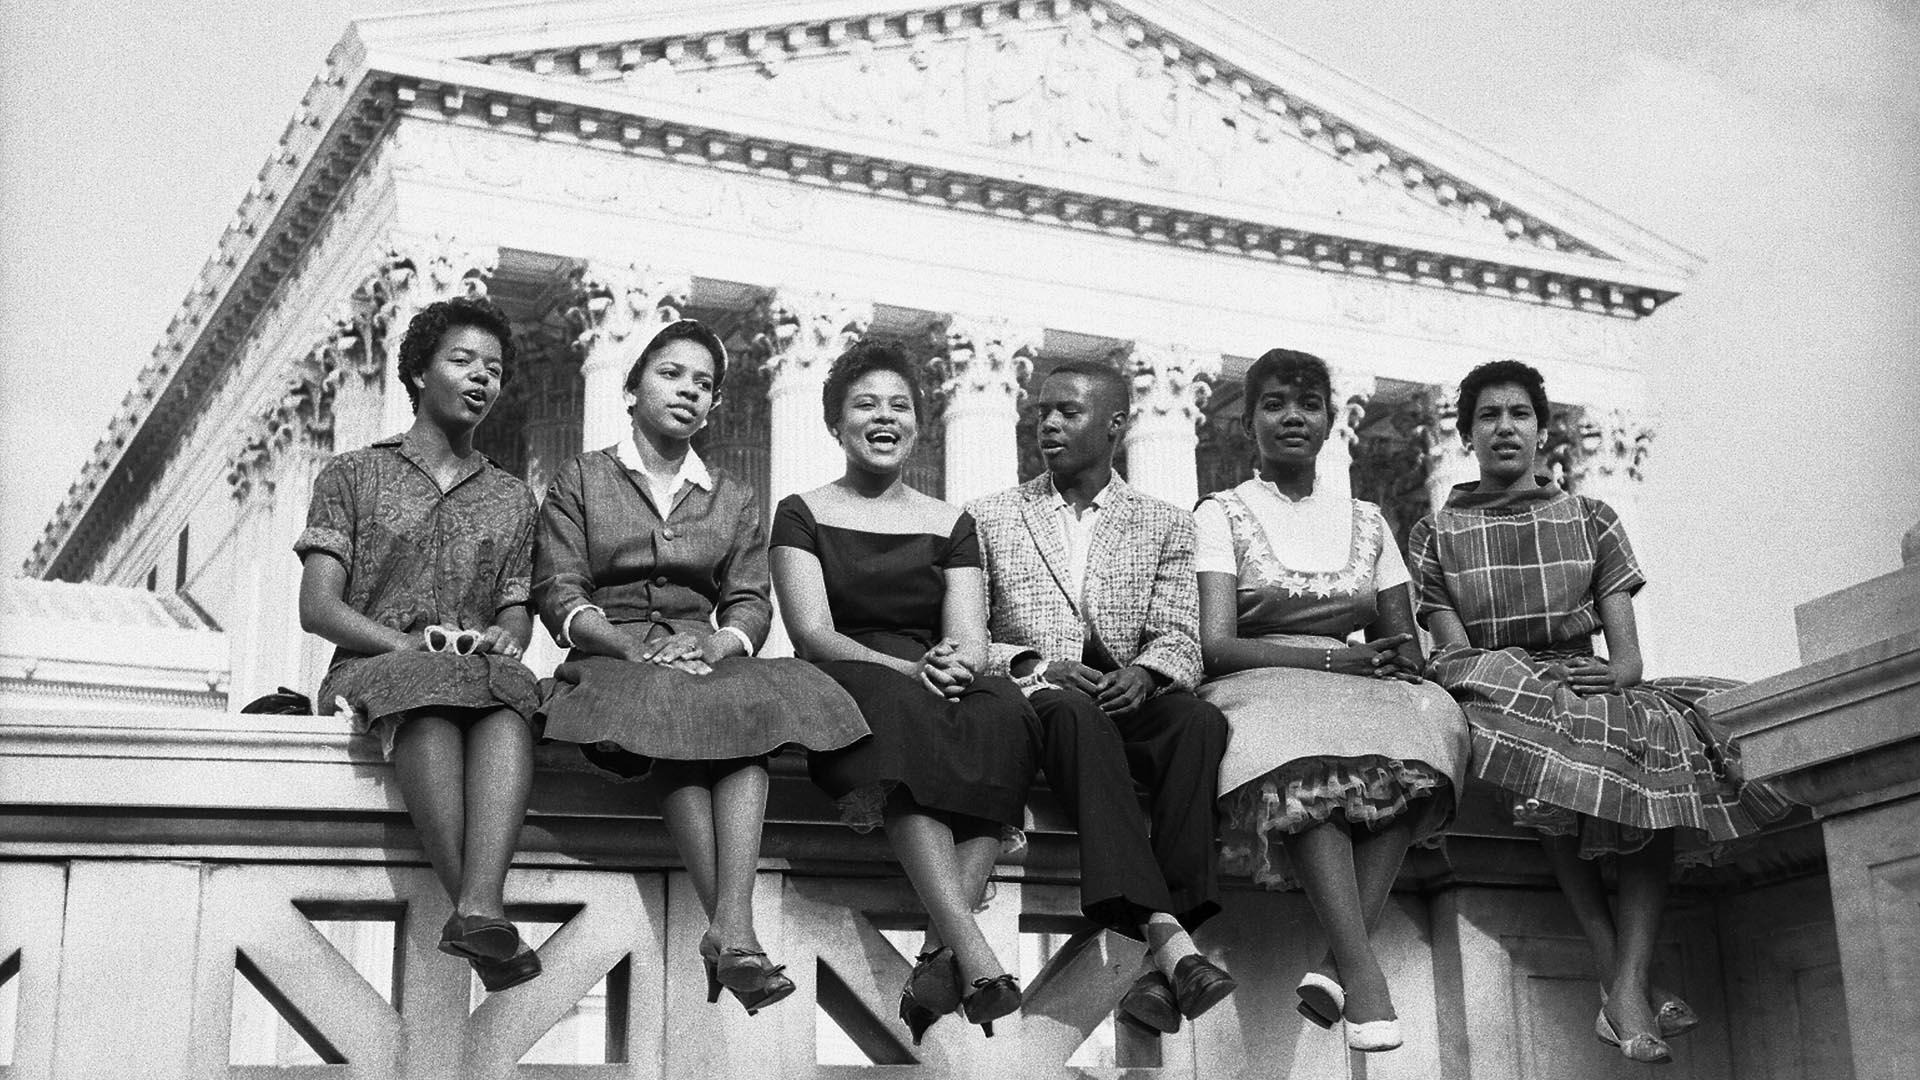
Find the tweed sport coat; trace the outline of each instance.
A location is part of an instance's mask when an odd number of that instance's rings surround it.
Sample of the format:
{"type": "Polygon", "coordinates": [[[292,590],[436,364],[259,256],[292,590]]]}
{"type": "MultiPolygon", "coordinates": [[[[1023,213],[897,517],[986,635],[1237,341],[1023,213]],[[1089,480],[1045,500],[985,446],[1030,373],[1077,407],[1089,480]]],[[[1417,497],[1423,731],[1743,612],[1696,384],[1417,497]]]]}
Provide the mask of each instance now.
{"type": "Polygon", "coordinates": [[[1068,553],[1054,512],[1055,491],[1048,473],[1036,479],[968,503],[981,541],[989,592],[989,672],[1004,676],[1015,659],[1036,653],[1047,660],[1079,660],[1088,627],[1118,665],[1140,665],[1170,679],[1167,688],[1194,689],[1203,674],[1198,634],[1198,597],[1193,552],[1196,528],[1191,513],[1137,491],[1115,474],[1090,543],[1083,598],[1072,596],[1068,553]]]}

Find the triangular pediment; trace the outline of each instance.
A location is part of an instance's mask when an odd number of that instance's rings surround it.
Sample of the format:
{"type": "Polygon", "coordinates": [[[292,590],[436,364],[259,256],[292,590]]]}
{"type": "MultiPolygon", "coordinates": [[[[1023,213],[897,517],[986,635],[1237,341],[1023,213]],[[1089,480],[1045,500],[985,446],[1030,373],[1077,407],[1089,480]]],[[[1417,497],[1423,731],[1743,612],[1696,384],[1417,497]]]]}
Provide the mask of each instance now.
{"type": "Polygon", "coordinates": [[[370,45],[533,77],[562,95],[571,87],[609,98],[711,111],[719,127],[743,118],[885,142],[903,164],[960,152],[1006,178],[1131,197],[1142,205],[1225,207],[1231,219],[1261,221],[1417,251],[1449,251],[1556,272],[1581,273],[1673,291],[1693,269],[1695,258],[1200,2],[1031,0],[905,11],[852,3],[694,5],[682,2],[616,5],[600,0],[569,3],[487,10],[484,21],[468,13],[397,17],[358,24],[370,45]]]}

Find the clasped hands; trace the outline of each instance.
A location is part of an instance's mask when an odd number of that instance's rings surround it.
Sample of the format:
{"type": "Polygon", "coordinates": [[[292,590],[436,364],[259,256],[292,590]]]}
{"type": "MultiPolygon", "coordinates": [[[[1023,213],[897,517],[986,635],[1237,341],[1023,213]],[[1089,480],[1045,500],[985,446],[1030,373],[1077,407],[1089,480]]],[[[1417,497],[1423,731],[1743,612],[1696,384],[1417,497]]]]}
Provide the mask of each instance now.
{"type": "Polygon", "coordinates": [[[1328,650],[1326,657],[1327,669],[1337,673],[1417,683],[1422,680],[1419,667],[1398,651],[1400,646],[1413,639],[1411,634],[1400,633],[1357,644],[1328,650]]]}
{"type": "Polygon", "coordinates": [[[734,635],[700,634],[689,631],[679,631],[666,636],[649,639],[630,638],[624,651],[624,659],[636,662],[657,664],[695,675],[711,674],[713,664],[733,654],[726,643],[734,635]]]}
{"type": "Polygon", "coordinates": [[[1072,661],[1050,661],[1044,667],[1044,676],[1049,683],[1065,688],[1077,689],[1088,695],[1108,715],[1121,716],[1133,712],[1153,694],[1157,684],[1152,672],[1137,665],[1130,665],[1104,673],[1085,664],[1072,661]]]}
{"type": "Polygon", "coordinates": [[[935,693],[947,699],[958,699],[974,679],[974,672],[959,658],[956,645],[950,638],[944,638],[925,653],[919,664],[919,676],[922,683],[935,693]]]}
{"type": "Polygon", "coordinates": [[[1628,672],[1615,667],[1607,659],[1595,656],[1576,656],[1550,665],[1545,672],[1547,678],[1565,682],[1575,694],[1584,697],[1601,695],[1630,687],[1640,681],[1628,672]]]}
{"type": "Polygon", "coordinates": [[[423,630],[415,647],[424,651],[449,653],[462,656],[494,653],[516,659],[522,656],[522,649],[501,626],[493,625],[482,631],[432,624],[423,630]]]}

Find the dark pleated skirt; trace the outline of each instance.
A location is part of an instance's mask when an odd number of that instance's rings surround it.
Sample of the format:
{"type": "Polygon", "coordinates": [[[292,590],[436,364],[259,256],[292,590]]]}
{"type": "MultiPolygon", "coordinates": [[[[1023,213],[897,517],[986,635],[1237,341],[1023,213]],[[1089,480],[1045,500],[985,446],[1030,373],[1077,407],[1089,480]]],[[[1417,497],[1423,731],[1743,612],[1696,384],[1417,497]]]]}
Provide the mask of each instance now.
{"type": "Polygon", "coordinates": [[[391,759],[395,732],[400,723],[414,716],[439,711],[512,709],[532,726],[538,703],[538,688],[532,673],[520,661],[495,654],[463,656],[445,652],[405,651],[342,660],[328,671],[318,691],[317,711],[333,713],[343,701],[352,712],[355,730],[373,733],[380,739],[384,755],[391,759]]]}
{"type": "Polygon", "coordinates": [[[715,664],[709,674],[696,675],[655,664],[575,653],[557,668],[541,710],[545,738],[580,744],[588,762],[622,779],[645,775],[653,760],[718,761],[766,755],[790,746],[820,752],[846,747],[869,734],[856,700],[813,666],[801,660],[732,657],[715,664]]]}
{"type": "Polygon", "coordinates": [[[1039,721],[1014,683],[1002,677],[978,677],[958,699],[943,698],[912,678],[877,663],[831,660],[818,666],[857,702],[874,737],[843,749],[810,755],[809,766],[814,783],[840,804],[844,822],[861,832],[878,825],[885,799],[896,788],[904,788],[922,808],[983,819],[1012,830],[1021,827],[1029,789],[1038,764],[1039,721]]]}

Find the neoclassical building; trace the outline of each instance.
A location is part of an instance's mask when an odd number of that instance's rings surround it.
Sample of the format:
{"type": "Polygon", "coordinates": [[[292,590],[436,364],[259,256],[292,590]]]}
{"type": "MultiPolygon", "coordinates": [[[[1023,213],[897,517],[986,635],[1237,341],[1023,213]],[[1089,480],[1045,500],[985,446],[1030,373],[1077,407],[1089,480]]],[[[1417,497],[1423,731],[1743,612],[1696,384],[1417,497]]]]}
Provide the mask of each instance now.
{"type": "Polygon", "coordinates": [[[863,333],[899,337],[922,351],[939,416],[927,425],[918,467],[923,487],[959,501],[1030,476],[1039,466],[1019,436],[1022,389],[1053,362],[1091,358],[1121,366],[1136,388],[1124,468],[1138,487],[1181,504],[1245,476],[1237,374],[1274,345],[1312,350],[1336,368],[1345,437],[1329,441],[1325,483],[1381,501],[1400,528],[1469,469],[1447,409],[1451,382],[1476,362],[1514,356],[1540,366],[1566,412],[1561,460],[1574,483],[1630,511],[1645,446],[1642,323],[1685,285],[1694,257],[1205,5],[1028,0],[904,10],[863,4],[529,4],[356,22],[310,87],[146,369],[26,565],[31,576],[180,589],[216,618],[234,642],[233,697],[316,682],[323,652],[296,631],[291,556],[314,470],[326,455],[405,428],[409,405],[393,376],[400,330],[422,304],[461,292],[489,294],[518,324],[523,359],[483,439],[488,452],[538,485],[559,458],[615,442],[623,422],[618,382],[659,321],[690,314],[719,326],[738,360],[703,452],[779,496],[838,474],[817,401],[826,361],[863,333]]]}
{"type": "MultiPolygon", "coordinates": [[[[250,719],[213,711],[285,685],[313,690],[329,649],[297,628],[295,541],[319,465],[411,422],[394,370],[409,316],[437,298],[484,292],[514,319],[521,353],[482,447],[539,488],[559,459],[620,437],[622,375],[657,325],[687,314],[716,326],[736,359],[701,452],[777,497],[838,475],[841,456],[822,426],[819,394],[829,360],[863,334],[900,339],[922,356],[933,403],[914,468],[919,487],[959,502],[1036,473],[1021,398],[1051,364],[1086,358],[1119,366],[1134,386],[1123,471],[1141,489],[1183,505],[1246,475],[1238,376],[1268,347],[1304,348],[1331,363],[1342,410],[1321,483],[1379,501],[1398,533],[1473,469],[1453,429],[1452,384],[1475,363],[1512,356],[1540,367],[1556,397],[1554,464],[1576,489],[1603,495],[1630,520],[1648,441],[1643,323],[1686,286],[1695,257],[1197,0],[1000,0],[959,4],[567,0],[357,20],[325,60],[117,416],[25,566],[28,576],[175,594],[228,658],[170,740],[96,702],[69,714],[17,692],[15,750],[0,756],[8,860],[69,859],[87,873],[0,862],[0,985],[55,987],[31,950],[93,926],[124,896],[151,897],[154,925],[198,944],[152,971],[163,1007],[139,1030],[187,1075],[223,1075],[247,1022],[224,1010],[251,984],[313,1056],[369,1076],[503,1076],[596,979],[605,1076],[852,1076],[824,1047],[828,1026],[861,1062],[930,1065],[929,1075],[1080,1075],[1078,1068],[1156,1068],[1164,1076],[1326,1075],[1352,1066],[1336,1041],[1295,1025],[1286,996],[1315,933],[1303,899],[1241,892],[1206,943],[1244,975],[1238,1004],[1161,1047],[1113,1030],[1106,1017],[1137,962],[1073,916],[1071,844],[1042,804],[1029,853],[1003,869],[987,921],[1005,955],[1033,955],[1027,1019],[985,1048],[948,1029],[910,1052],[889,1010],[906,962],[884,950],[916,910],[882,847],[834,828],[792,775],[775,788],[762,929],[805,969],[796,1004],[755,1022],[690,1004],[691,894],[657,825],[633,839],[634,796],[597,783],[542,784],[510,893],[535,918],[559,922],[544,979],[469,1011],[406,906],[440,903],[379,761],[331,718],[250,719]],[[380,998],[317,947],[312,927],[386,918],[389,937],[348,936],[394,976],[380,998]],[[95,830],[31,810],[85,805],[95,830]]],[[[1466,813],[1448,852],[1414,859],[1385,938],[1411,1042],[1353,1076],[1610,1076],[1618,1061],[1595,1055],[1583,951],[1528,845],[1491,812],[1466,813]]],[[[1714,1017],[1687,1075],[1753,1075],[1742,1037],[1785,1015],[1845,1050],[1845,1018],[1762,1000],[1745,988],[1807,967],[1835,971],[1817,838],[1802,820],[1682,902],[1665,958],[1714,1017]],[[1773,932],[1761,911],[1790,911],[1807,930],[1799,968],[1755,949],[1773,932]]],[[[62,1047],[105,1047],[57,1075],[112,1075],[132,1039],[97,1003],[60,997],[62,1047]]],[[[108,945],[64,958],[65,985],[124,978],[108,945]]]]}

